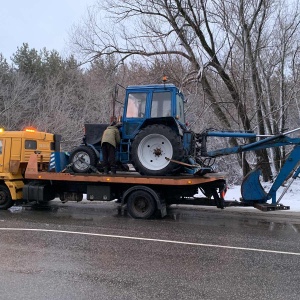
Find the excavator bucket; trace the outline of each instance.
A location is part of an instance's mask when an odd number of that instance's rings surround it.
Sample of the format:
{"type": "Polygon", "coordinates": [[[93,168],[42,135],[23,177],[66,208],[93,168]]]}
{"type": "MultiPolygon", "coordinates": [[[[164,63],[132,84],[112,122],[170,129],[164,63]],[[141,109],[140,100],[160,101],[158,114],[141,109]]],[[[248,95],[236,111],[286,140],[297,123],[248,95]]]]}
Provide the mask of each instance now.
{"type": "Polygon", "coordinates": [[[257,168],[248,173],[245,178],[244,178],[241,186],[241,190],[242,200],[245,201],[254,201],[260,203],[265,203],[268,199],[267,194],[264,190],[260,182],[259,177],[261,174],[261,169],[257,168]]]}

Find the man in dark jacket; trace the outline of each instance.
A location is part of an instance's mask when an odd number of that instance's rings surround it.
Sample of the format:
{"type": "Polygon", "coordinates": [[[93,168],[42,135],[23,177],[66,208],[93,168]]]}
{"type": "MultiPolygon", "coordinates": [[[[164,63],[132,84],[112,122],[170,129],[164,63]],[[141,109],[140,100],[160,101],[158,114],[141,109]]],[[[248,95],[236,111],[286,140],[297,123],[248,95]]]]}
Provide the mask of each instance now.
{"type": "Polygon", "coordinates": [[[113,175],[116,173],[116,163],[115,158],[116,148],[117,146],[120,142],[120,135],[116,122],[112,122],[107,128],[104,132],[102,136],[101,143],[103,159],[104,173],[107,175],[110,169],[113,175]]]}

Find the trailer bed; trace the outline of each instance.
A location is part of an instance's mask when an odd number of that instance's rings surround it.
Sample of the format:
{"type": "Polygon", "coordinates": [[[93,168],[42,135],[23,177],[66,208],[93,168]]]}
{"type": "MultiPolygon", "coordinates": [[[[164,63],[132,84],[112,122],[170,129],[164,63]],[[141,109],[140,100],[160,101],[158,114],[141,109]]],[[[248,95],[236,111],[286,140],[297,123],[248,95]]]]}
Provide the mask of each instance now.
{"type": "MultiPolygon", "coordinates": [[[[214,199],[214,204],[220,208],[224,208],[224,200],[223,193],[226,189],[225,175],[217,173],[209,173],[202,176],[196,175],[186,174],[170,176],[143,176],[136,172],[119,172],[116,174],[111,174],[91,173],[87,174],[43,171],[41,167],[41,158],[37,153],[30,157],[25,174],[25,179],[29,181],[23,186],[23,199],[29,202],[35,201],[39,203],[51,201],[58,196],[63,202],[70,201],[81,201],[83,194],[87,194],[87,200],[91,200],[110,201],[116,199],[121,203],[121,207],[126,207],[130,215],[135,218],[148,218],[159,212],[162,217],[166,215],[166,207],[171,204],[190,199],[197,193],[199,188],[206,194],[208,202],[214,199]]],[[[193,204],[192,200],[189,204],[193,204]]]]}
{"type": "Polygon", "coordinates": [[[116,174],[97,174],[63,173],[40,171],[38,171],[38,155],[32,155],[29,160],[25,174],[26,179],[46,180],[57,181],[84,182],[97,183],[117,183],[126,184],[149,185],[185,186],[200,185],[217,181],[221,179],[225,180],[225,175],[217,173],[210,173],[203,176],[190,175],[190,174],[174,176],[143,176],[136,172],[119,172],[116,174]]]}

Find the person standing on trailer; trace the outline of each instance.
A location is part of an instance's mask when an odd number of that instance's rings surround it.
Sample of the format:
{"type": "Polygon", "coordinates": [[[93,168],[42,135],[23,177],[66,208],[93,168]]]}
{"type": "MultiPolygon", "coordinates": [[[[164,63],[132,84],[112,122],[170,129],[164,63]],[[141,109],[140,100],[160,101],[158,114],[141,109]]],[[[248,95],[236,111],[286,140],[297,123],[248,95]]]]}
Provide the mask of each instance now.
{"type": "Polygon", "coordinates": [[[109,170],[111,170],[112,174],[116,174],[116,158],[115,160],[116,148],[117,146],[120,142],[120,133],[118,129],[117,124],[114,120],[107,128],[104,132],[102,136],[101,143],[103,159],[104,174],[108,174],[109,170]]]}

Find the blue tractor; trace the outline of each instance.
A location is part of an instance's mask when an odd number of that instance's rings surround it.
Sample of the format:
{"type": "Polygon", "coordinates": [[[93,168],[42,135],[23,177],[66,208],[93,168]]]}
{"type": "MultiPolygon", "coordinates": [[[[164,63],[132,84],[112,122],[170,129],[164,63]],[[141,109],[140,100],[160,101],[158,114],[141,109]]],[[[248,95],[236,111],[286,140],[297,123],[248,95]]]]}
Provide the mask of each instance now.
{"type": "MultiPolygon", "coordinates": [[[[153,84],[149,85],[128,86],[126,90],[123,114],[120,127],[121,141],[117,153],[117,159],[120,165],[132,164],[136,170],[143,175],[157,176],[174,174],[181,171],[184,165],[193,166],[195,161],[191,160],[195,153],[195,135],[186,127],[184,112],[184,98],[182,94],[176,86],[172,84],[153,84]]],[[[101,149],[101,137],[108,124],[85,124],[85,135],[83,139],[83,143],[72,152],[70,156],[70,161],[73,171],[77,173],[85,173],[89,172],[98,165],[102,158],[101,149]]]]}
{"type": "MultiPolygon", "coordinates": [[[[174,84],[155,84],[151,85],[128,86],[126,90],[122,120],[120,128],[121,142],[116,155],[120,165],[132,164],[141,175],[160,176],[175,174],[183,171],[193,174],[202,175],[208,172],[213,172],[212,165],[215,157],[244,152],[289,145],[294,147],[268,193],[264,191],[259,181],[260,169],[254,169],[244,179],[242,185],[242,204],[251,205],[266,205],[267,201],[272,199],[272,203],[266,209],[286,209],[286,207],[278,205],[281,198],[276,199],[276,193],[281,184],[288,178],[290,173],[294,171],[293,180],[299,177],[300,171],[299,163],[300,159],[300,138],[291,138],[287,136],[300,130],[300,128],[270,136],[258,135],[253,132],[243,131],[230,132],[224,131],[205,131],[201,133],[195,133],[186,127],[184,112],[184,96],[174,84]],[[219,149],[208,151],[207,146],[208,137],[214,137],[254,139],[258,141],[244,144],[235,147],[219,149]]],[[[108,124],[85,124],[86,133],[83,139],[83,143],[70,154],[70,165],[75,173],[86,173],[97,170],[102,157],[101,150],[101,137],[108,124]]],[[[211,198],[211,188],[202,190],[207,197],[211,198]]],[[[224,203],[219,206],[224,208],[224,203]]]]}

